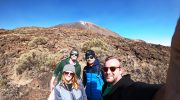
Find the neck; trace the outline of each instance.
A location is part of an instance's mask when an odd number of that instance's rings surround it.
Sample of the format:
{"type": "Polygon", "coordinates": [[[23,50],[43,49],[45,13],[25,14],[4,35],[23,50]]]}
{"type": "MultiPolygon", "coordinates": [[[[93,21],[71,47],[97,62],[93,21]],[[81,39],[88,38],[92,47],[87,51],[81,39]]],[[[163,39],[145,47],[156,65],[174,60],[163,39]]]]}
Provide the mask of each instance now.
{"type": "Polygon", "coordinates": [[[74,60],[70,59],[70,64],[71,64],[75,65],[76,61],[77,60],[74,60]]]}

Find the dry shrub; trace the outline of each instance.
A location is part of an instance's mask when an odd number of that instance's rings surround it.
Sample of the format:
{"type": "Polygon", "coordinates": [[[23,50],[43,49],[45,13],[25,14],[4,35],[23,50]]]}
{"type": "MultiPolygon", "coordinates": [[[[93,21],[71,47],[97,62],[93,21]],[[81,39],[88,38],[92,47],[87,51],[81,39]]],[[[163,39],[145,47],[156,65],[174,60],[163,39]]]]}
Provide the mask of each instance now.
{"type": "Polygon", "coordinates": [[[34,49],[26,53],[21,55],[20,58],[17,59],[15,67],[16,73],[17,74],[21,74],[26,70],[40,71],[44,71],[44,70],[46,71],[55,66],[56,66],[55,55],[51,54],[47,51],[38,49],[34,49]]]}
{"type": "Polygon", "coordinates": [[[48,40],[48,38],[44,37],[33,37],[33,39],[29,42],[29,46],[42,45],[46,44],[48,40]]]}
{"type": "Polygon", "coordinates": [[[107,50],[108,45],[103,41],[104,40],[93,38],[95,39],[85,41],[82,47],[83,52],[84,51],[88,51],[86,50],[91,49],[94,47],[99,48],[102,50],[107,50]]]}
{"type": "Polygon", "coordinates": [[[3,78],[2,74],[1,76],[0,74],[0,88],[6,85],[7,83],[7,79],[3,78]]]}

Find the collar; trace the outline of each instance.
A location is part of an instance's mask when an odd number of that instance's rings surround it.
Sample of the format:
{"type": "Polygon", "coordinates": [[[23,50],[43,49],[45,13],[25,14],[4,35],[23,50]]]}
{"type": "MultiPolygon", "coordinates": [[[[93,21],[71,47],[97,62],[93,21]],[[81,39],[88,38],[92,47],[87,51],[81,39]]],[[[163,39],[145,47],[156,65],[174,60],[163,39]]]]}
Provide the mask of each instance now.
{"type": "Polygon", "coordinates": [[[117,91],[117,88],[125,88],[129,86],[133,83],[135,82],[131,79],[131,78],[129,74],[123,76],[122,77],[116,84],[111,87],[111,92],[110,90],[109,94],[113,94],[116,89],[117,91]]]}

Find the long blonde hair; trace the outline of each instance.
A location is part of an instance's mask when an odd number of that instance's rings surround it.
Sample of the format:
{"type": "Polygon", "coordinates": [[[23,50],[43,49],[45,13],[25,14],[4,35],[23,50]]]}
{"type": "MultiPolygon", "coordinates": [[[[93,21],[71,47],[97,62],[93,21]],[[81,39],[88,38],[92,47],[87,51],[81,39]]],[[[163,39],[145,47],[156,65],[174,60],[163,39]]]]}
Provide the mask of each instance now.
{"type": "MultiPolygon", "coordinates": [[[[75,73],[71,80],[72,84],[72,88],[76,89],[77,90],[80,86],[79,82],[78,84],[78,79],[76,75],[75,73]]],[[[68,84],[68,82],[65,78],[65,76],[66,75],[62,74],[62,78],[61,83],[64,84],[68,84]]]]}

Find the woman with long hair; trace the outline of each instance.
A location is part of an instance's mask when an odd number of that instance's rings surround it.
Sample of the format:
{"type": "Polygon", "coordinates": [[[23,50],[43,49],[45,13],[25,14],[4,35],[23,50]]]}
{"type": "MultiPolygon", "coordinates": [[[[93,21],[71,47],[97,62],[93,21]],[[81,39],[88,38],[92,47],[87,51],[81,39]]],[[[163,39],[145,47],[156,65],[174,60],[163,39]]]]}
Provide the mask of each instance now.
{"type": "Polygon", "coordinates": [[[63,69],[62,78],[51,93],[49,98],[47,99],[50,100],[87,100],[87,99],[84,88],[82,84],[81,80],[78,79],[76,74],[75,73],[75,69],[74,65],[68,64],[66,65],[65,65],[63,69]]]}

